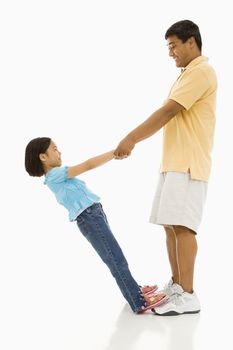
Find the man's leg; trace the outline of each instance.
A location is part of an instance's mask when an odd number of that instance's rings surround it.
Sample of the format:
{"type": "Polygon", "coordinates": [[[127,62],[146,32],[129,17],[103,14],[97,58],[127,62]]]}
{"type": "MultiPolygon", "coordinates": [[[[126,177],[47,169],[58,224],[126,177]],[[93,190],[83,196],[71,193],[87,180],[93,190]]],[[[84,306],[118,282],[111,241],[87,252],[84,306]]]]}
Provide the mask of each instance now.
{"type": "Polygon", "coordinates": [[[166,234],[166,239],[167,251],[171,269],[173,282],[176,283],[180,284],[180,278],[178,262],[177,251],[177,242],[176,235],[172,227],[166,226],[164,226],[164,227],[166,234]]]}
{"type": "Polygon", "coordinates": [[[196,237],[194,232],[188,228],[183,226],[173,226],[174,232],[176,237],[177,247],[178,268],[179,270],[179,283],[186,292],[193,293],[193,286],[194,268],[195,260],[197,252],[197,244],[196,237]]]}

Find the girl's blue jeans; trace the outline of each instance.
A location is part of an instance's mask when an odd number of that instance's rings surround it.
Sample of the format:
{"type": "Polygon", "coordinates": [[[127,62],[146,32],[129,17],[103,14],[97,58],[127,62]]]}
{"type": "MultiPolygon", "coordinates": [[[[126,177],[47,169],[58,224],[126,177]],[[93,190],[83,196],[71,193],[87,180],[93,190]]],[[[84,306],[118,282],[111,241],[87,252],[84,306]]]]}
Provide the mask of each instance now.
{"type": "Polygon", "coordinates": [[[112,233],[105,214],[102,207],[101,203],[95,203],[86,209],[76,218],[77,224],[81,232],[91,244],[103,261],[108,267],[116,281],[122,293],[134,312],[138,312],[145,304],[145,300],[140,296],[140,288],[132,276],[126,259],[116,239],[112,233]]]}

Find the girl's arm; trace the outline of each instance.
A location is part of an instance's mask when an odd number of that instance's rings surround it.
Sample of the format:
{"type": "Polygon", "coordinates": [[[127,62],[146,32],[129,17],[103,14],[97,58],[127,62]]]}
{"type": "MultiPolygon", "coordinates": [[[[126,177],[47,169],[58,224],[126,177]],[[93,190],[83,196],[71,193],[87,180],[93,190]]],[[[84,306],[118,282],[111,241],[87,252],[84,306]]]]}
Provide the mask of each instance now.
{"type": "Polygon", "coordinates": [[[86,161],[77,165],[69,167],[68,170],[67,174],[68,178],[71,178],[81,174],[82,173],[83,173],[90,170],[102,165],[111,160],[114,158],[114,150],[108,152],[89,159],[86,161]]]}

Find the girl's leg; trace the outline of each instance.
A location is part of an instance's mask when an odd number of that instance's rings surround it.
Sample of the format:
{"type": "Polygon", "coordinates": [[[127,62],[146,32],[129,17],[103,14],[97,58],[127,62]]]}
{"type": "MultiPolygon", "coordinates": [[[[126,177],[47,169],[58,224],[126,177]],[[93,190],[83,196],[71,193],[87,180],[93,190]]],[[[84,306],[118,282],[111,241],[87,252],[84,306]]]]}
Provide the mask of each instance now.
{"type": "Polygon", "coordinates": [[[77,223],[80,230],[85,237],[90,242],[105,264],[107,265],[116,281],[122,293],[134,312],[138,312],[146,304],[140,293],[140,289],[137,283],[132,276],[126,259],[117,241],[111,231],[105,214],[100,203],[97,203],[88,208],[77,217],[77,223]]]}

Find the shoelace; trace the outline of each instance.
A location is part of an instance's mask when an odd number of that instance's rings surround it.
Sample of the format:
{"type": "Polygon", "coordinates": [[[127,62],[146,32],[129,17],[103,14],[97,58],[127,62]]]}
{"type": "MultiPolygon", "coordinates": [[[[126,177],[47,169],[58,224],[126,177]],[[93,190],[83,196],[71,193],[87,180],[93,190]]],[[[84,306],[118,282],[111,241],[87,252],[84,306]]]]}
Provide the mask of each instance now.
{"type": "Polygon", "coordinates": [[[180,305],[183,304],[183,299],[179,297],[182,296],[183,293],[180,291],[178,291],[173,294],[172,295],[169,300],[170,301],[174,304],[176,305],[180,305]]]}
{"type": "Polygon", "coordinates": [[[172,288],[172,283],[170,281],[166,284],[165,284],[161,291],[162,292],[163,292],[168,295],[172,294],[170,292],[171,286],[172,288]]]}
{"type": "Polygon", "coordinates": [[[168,289],[169,291],[170,285],[169,283],[168,283],[164,285],[162,289],[165,293],[168,289]]]}

